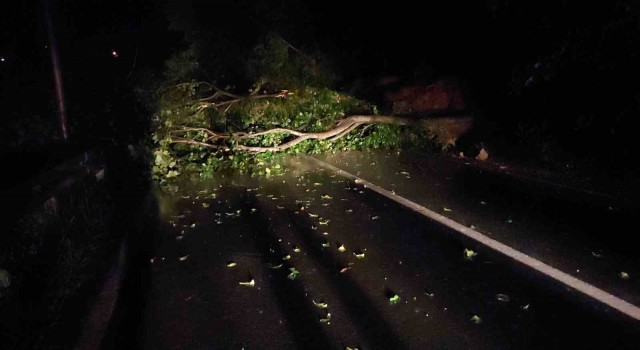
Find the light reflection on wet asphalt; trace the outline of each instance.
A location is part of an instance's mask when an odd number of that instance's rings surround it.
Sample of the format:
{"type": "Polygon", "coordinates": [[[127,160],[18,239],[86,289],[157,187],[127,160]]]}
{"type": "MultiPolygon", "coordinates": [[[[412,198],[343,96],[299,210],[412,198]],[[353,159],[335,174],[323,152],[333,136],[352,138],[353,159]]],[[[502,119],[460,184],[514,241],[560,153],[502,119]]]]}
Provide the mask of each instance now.
{"type": "MultiPolygon", "coordinates": [[[[369,191],[361,185],[341,178],[299,159],[293,159],[283,176],[257,177],[227,175],[204,181],[181,180],[174,189],[163,188],[157,194],[161,218],[151,268],[152,275],[140,346],[153,349],[252,348],[272,349],[293,348],[344,349],[348,346],[364,349],[515,349],[556,348],[569,344],[600,348],[632,348],[640,333],[637,325],[549,281],[544,277],[508,263],[422,217],[369,191]]],[[[409,169],[387,169],[402,181],[420,179],[409,169]]],[[[427,194],[437,192],[425,184],[416,183],[412,191],[427,194]]],[[[366,174],[374,179],[385,176],[385,170],[378,167],[366,174]]],[[[456,212],[460,209],[443,198],[438,205],[456,212]]]]}

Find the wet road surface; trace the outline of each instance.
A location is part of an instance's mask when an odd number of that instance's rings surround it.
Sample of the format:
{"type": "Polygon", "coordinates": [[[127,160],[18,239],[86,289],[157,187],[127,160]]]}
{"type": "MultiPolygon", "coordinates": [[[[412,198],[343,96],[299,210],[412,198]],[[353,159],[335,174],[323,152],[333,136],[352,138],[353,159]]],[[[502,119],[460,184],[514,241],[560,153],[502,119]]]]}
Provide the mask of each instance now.
{"type": "MultiPolygon", "coordinates": [[[[143,291],[144,307],[131,307],[129,318],[139,320],[134,324],[124,322],[133,336],[105,342],[117,346],[150,349],[347,349],[526,349],[576,347],[621,349],[636,348],[640,333],[639,323],[540,274],[481,247],[449,229],[305,159],[292,159],[284,175],[264,177],[228,175],[208,180],[187,181],[156,191],[159,214],[158,231],[149,239],[148,284],[143,291]]],[[[602,268],[599,264],[584,264],[595,250],[612,274],[592,278],[603,285],[611,281],[610,290],[630,299],[637,297],[633,256],[617,245],[585,245],[584,241],[562,247],[556,244],[571,243],[572,234],[557,234],[556,240],[538,241],[539,228],[550,224],[537,221],[549,215],[536,209],[527,220],[526,205],[537,201],[513,191],[502,181],[483,183],[496,177],[474,174],[472,169],[446,164],[432,167],[383,152],[365,154],[356,153],[326,158],[330,163],[339,164],[367,179],[414,198],[468,225],[475,224],[523,250],[555,264],[576,264],[596,275],[602,268]],[[615,273],[624,268],[631,278],[622,281],[615,273]],[[504,201],[510,210],[496,209],[504,201]]],[[[567,224],[568,229],[580,230],[579,224],[567,224]]]]}
{"type": "Polygon", "coordinates": [[[366,179],[516,249],[571,275],[594,285],[640,307],[640,278],[624,278],[625,274],[629,276],[640,276],[640,256],[635,237],[640,211],[640,204],[584,192],[488,171],[443,157],[428,157],[407,153],[376,152],[357,152],[321,158],[343,169],[366,179]]]}

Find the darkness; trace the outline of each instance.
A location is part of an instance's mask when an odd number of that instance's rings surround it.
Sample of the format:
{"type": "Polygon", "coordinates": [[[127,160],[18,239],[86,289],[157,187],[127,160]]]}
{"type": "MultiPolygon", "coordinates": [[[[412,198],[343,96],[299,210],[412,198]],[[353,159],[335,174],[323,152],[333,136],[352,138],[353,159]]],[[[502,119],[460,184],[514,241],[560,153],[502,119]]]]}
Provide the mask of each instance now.
{"type": "MultiPolygon", "coordinates": [[[[620,179],[638,180],[636,121],[640,113],[640,0],[523,2],[507,0],[461,1],[401,1],[353,4],[344,1],[244,0],[227,1],[195,0],[188,1],[170,0],[42,0],[8,2],[0,10],[0,157],[7,180],[0,185],[2,193],[29,191],[27,180],[87,149],[102,148],[111,164],[113,180],[108,191],[119,210],[115,227],[121,232],[138,219],[133,208],[140,207],[149,185],[146,164],[130,163],[130,150],[148,146],[153,114],[149,104],[149,91],[167,76],[166,60],[188,48],[195,48],[202,57],[194,77],[222,84],[246,86],[252,82],[247,72],[248,60],[257,44],[270,35],[277,35],[336,73],[335,89],[379,104],[383,112],[389,112],[381,97],[391,90],[414,85],[426,86],[444,80],[457,82],[475,122],[473,130],[462,139],[453,152],[482,147],[489,149],[493,159],[505,160],[582,177],[601,177],[612,183],[620,179]],[[65,141],[61,135],[44,5],[49,4],[60,63],[70,137],[65,141]],[[383,87],[379,80],[397,76],[397,82],[383,87]]],[[[145,235],[131,241],[131,249],[143,251],[131,261],[140,279],[127,288],[140,289],[149,282],[147,237],[153,236],[149,227],[145,235]]],[[[11,211],[17,217],[32,198],[23,195],[11,211]]]]}
{"type": "MultiPolygon", "coordinates": [[[[528,4],[497,0],[480,2],[454,1],[413,4],[409,2],[366,6],[345,6],[341,2],[247,1],[213,4],[209,1],[146,1],[51,1],[55,31],[58,43],[72,138],[81,142],[134,143],[142,137],[148,120],[132,92],[148,74],[161,74],[164,60],[190,42],[212,43],[225,54],[211,54],[203,65],[213,80],[240,79],[243,68],[236,58],[248,54],[259,39],[274,32],[305,52],[321,53],[323,61],[339,75],[338,88],[349,91],[355,82],[365,82],[370,89],[374,80],[387,75],[399,75],[406,84],[454,77],[461,84],[479,122],[477,139],[483,139],[507,156],[528,159],[547,146],[556,154],[567,154],[586,163],[596,160],[605,165],[630,170],[626,160],[635,150],[631,126],[640,104],[637,61],[640,50],[637,0],[591,3],[568,1],[528,4]],[[526,137],[516,134],[524,128],[526,137]]],[[[39,146],[58,140],[50,58],[41,2],[5,5],[0,32],[0,64],[3,154],[9,149],[39,146]]]]}

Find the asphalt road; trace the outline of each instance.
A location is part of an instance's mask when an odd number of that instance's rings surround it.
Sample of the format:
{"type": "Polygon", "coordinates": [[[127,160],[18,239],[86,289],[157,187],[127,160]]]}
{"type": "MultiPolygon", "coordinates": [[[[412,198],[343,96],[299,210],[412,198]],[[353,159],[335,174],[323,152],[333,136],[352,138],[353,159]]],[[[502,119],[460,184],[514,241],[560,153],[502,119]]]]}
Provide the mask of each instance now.
{"type": "MultiPolygon", "coordinates": [[[[636,348],[640,334],[640,323],[600,302],[481,245],[363,186],[305,159],[295,159],[285,165],[285,175],[262,177],[228,175],[206,180],[183,180],[174,186],[156,190],[158,217],[151,233],[130,252],[142,256],[123,291],[117,320],[102,348],[187,349],[383,349],[499,349],[578,348],[617,349],[636,348]]],[[[630,235],[619,231],[633,218],[634,208],[611,207],[601,199],[583,198],[574,192],[493,174],[460,163],[379,152],[355,153],[323,158],[324,160],[507,244],[561,270],[637,305],[640,270],[630,235]]]]}

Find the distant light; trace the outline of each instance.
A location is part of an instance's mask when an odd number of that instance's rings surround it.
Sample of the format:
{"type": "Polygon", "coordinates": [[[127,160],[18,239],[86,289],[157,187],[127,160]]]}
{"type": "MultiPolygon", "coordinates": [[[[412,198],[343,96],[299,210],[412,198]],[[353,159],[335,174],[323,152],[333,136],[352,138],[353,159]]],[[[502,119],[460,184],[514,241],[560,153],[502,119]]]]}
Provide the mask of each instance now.
{"type": "Polygon", "coordinates": [[[118,56],[118,52],[114,50],[113,49],[111,53],[114,58],[117,58],[118,56]]]}
{"type": "Polygon", "coordinates": [[[0,62],[5,62],[6,61],[4,57],[0,57],[0,62]]]}

